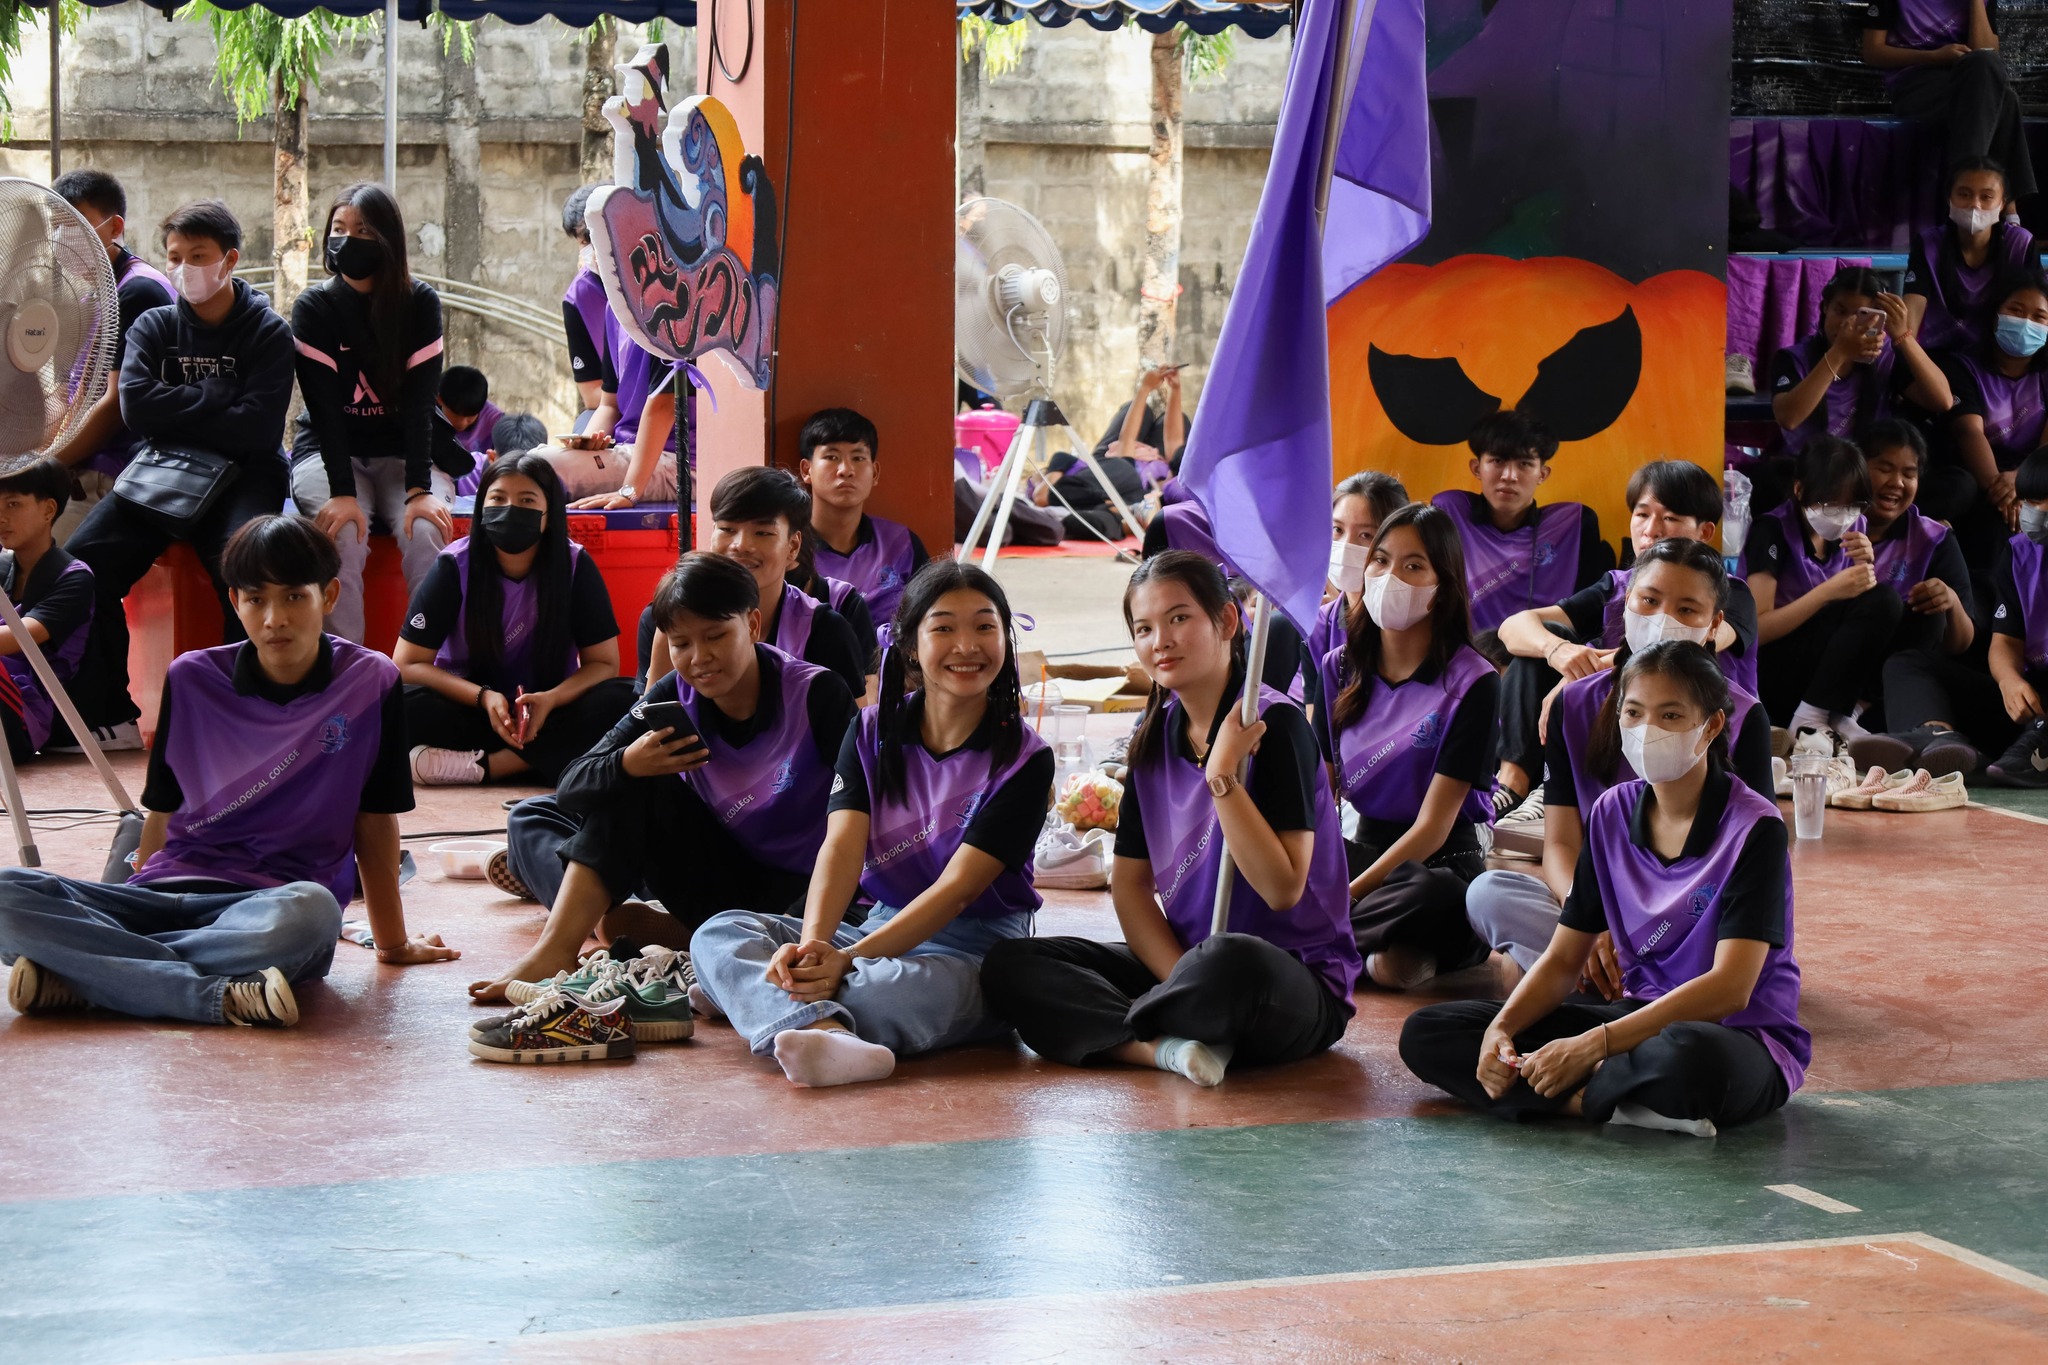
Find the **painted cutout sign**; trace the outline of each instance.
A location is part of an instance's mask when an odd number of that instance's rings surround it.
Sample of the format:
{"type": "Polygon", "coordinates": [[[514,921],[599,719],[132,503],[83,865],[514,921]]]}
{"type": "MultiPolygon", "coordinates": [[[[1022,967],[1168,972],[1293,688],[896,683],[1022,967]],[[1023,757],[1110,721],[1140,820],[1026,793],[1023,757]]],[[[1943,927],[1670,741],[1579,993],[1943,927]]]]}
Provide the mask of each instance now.
{"type": "Polygon", "coordinates": [[[595,191],[585,212],[596,264],[613,312],[636,342],[657,356],[691,363],[712,354],[723,358],[748,388],[765,389],[773,378],[773,348],[780,268],[774,191],[760,157],[746,153],[732,113],[715,97],[695,96],[668,110],[668,55],[665,47],[647,44],[619,71],[623,93],[608,100],[603,111],[615,130],[615,184],[595,191]]]}

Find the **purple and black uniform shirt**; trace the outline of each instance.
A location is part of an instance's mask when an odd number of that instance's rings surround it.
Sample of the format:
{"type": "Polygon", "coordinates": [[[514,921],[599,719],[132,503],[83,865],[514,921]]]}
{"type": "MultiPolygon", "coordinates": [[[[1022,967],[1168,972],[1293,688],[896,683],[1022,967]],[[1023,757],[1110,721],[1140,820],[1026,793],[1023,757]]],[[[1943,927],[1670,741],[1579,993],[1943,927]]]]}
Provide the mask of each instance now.
{"type": "Polygon", "coordinates": [[[1474,633],[1494,631],[1512,614],[1558,602],[1612,566],[1612,556],[1599,535],[1597,516],[1587,507],[1572,502],[1530,507],[1518,529],[1503,531],[1493,525],[1489,507],[1478,493],[1449,489],[1433,498],[1431,504],[1453,517],[1464,551],[1474,633]]]}
{"type": "Polygon", "coordinates": [[[920,539],[908,527],[890,520],[862,514],[851,550],[844,554],[820,537],[815,545],[815,564],[818,574],[850,584],[862,594],[878,629],[892,623],[903,592],[911,578],[930,558],[920,539]]]}
{"type": "MultiPolygon", "coordinates": [[[[53,544],[21,582],[16,560],[10,555],[5,561],[0,591],[6,591],[26,621],[40,621],[49,635],[40,648],[59,682],[71,684],[86,661],[95,606],[95,586],[90,567],[53,544]]],[[[19,721],[33,751],[49,742],[55,722],[55,707],[42,682],[22,653],[0,656],[0,703],[19,721]]]]}

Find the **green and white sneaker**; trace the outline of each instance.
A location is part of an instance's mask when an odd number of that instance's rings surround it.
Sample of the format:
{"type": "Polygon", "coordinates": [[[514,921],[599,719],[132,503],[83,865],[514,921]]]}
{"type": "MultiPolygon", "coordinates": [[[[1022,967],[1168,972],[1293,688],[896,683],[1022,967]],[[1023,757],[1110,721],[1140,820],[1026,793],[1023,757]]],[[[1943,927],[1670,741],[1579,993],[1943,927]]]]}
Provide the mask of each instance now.
{"type": "Polygon", "coordinates": [[[550,990],[562,990],[574,994],[584,994],[597,980],[612,959],[608,951],[601,948],[580,959],[576,968],[564,970],[538,981],[513,981],[506,989],[506,999],[514,1006],[523,1006],[550,990]]]}
{"type": "Polygon", "coordinates": [[[595,1005],[623,998],[636,1040],[643,1042],[683,1041],[694,1035],[694,1017],[681,976],[688,968],[688,955],[650,944],[639,957],[623,962],[599,953],[586,959],[587,969],[581,968],[564,982],[543,990],[518,1011],[481,1020],[470,1029],[472,1041],[485,1041],[486,1035],[503,1029],[538,1000],[558,993],[595,1005]]]}

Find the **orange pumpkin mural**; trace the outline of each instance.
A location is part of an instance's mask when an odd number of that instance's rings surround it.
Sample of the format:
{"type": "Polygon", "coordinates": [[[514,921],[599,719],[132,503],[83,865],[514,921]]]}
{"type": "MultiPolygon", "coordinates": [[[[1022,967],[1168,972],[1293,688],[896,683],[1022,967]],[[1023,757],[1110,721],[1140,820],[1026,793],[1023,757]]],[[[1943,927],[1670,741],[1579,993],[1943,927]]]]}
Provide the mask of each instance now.
{"type": "Polygon", "coordinates": [[[1672,271],[1635,284],[1599,265],[1579,258],[1466,255],[1432,266],[1391,264],[1338,301],[1328,313],[1336,476],[1373,468],[1400,476],[1412,497],[1425,500],[1442,489],[1473,487],[1463,432],[1486,411],[1520,405],[1548,421],[1562,442],[1540,500],[1584,502],[1596,510],[1607,538],[1618,543],[1626,532],[1625,486],[1630,471],[1653,458],[1684,458],[1721,473],[1726,285],[1701,271],[1672,271]]]}

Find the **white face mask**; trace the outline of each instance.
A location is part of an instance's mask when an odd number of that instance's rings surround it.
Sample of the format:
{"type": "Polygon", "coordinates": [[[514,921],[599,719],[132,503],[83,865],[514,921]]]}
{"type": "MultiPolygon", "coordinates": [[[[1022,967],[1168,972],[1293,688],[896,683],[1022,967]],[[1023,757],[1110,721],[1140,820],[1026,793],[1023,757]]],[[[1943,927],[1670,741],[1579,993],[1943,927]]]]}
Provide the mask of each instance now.
{"type": "Polygon", "coordinates": [[[1973,236],[1987,231],[2000,220],[1999,210],[1951,206],[1949,213],[1951,221],[1961,232],[1973,236]]]}
{"type": "Polygon", "coordinates": [[[1391,572],[1364,577],[1360,588],[1361,600],[1371,618],[1382,630],[1393,631],[1407,630],[1430,614],[1436,594],[1436,584],[1417,588],[1391,572]]]}
{"type": "Polygon", "coordinates": [[[1361,590],[1365,567],[1370,557],[1370,547],[1353,542],[1332,542],[1329,560],[1329,582],[1345,594],[1356,594],[1361,590]]]}
{"type": "Polygon", "coordinates": [[[216,295],[227,282],[230,272],[230,264],[225,259],[211,267],[181,264],[169,267],[165,274],[179,295],[194,306],[203,305],[216,295]]]}
{"type": "Polygon", "coordinates": [[[1627,646],[1631,653],[1639,652],[1653,644],[1666,640],[1679,640],[1702,644],[1706,643],[1710,633],[1709,627],[1689,627],[1667,613],[1642,614],[1626,608],[1623,614],[1624,633],[1627,646]]]}
{"type": "Polygon", "coordinates": [[[1857,508],[1845,506],[1818,505],[1805,508],[1804,513],[1810,529],[1825,541],[1837,541],[1850,530],[1861,515],[1857,508]]]}
{"type": "Polygon", "coordinates": [[[1706,729],[1705,723],[1686,731],[1667,731],[1644,722],[1632,726],[1624,724],[1620,729],[1622,755],[1644,780],[1654,784],[1674,781],[1686,775],[1703,760],[1704,752],[1698,747],[1706,729]]]}

